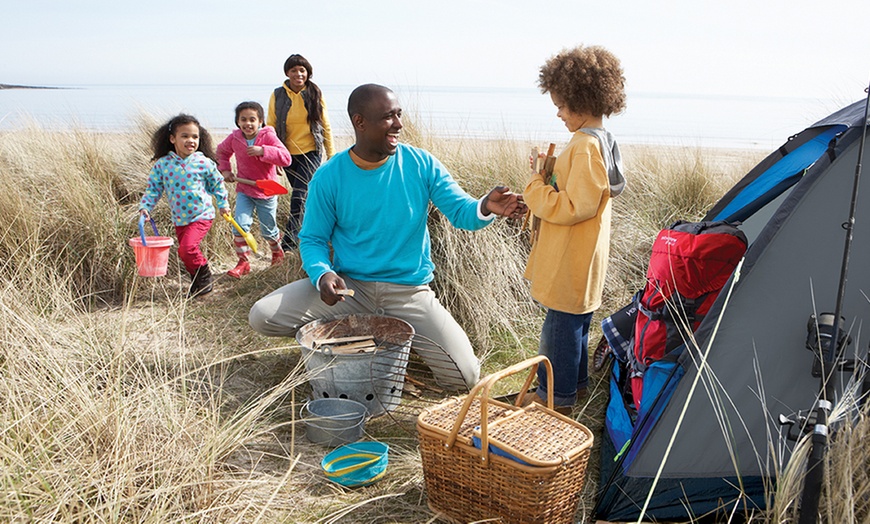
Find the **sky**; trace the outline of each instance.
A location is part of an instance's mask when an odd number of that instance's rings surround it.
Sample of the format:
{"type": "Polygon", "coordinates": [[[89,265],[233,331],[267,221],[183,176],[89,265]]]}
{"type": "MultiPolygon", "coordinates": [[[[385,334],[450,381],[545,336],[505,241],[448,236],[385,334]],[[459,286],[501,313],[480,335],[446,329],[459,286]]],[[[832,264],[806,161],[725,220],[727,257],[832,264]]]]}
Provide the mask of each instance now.
{"type": "Polygon", "coordinates": [[[30,0],[5,3],[0,41],[0,83],[34,85],[143,84],[276,84],[283,79],[282,63],[289,54],[300,53],[313,63],[313,80],[323,85],[355,85],[372,82],[393,86],[533,87],[543,61],[563,48],[580,44],[605,46],[622,60],[628,92],[705,95],[818,97],[851,102],[860,98],[870,80],[870,41],[866,29],[870,16],[869,0],[814,1],[802,0],[732,0],[716,2],[701,0],[528,1],[442,0],[436,2],[343,0],[185,1],[30,0]]]}

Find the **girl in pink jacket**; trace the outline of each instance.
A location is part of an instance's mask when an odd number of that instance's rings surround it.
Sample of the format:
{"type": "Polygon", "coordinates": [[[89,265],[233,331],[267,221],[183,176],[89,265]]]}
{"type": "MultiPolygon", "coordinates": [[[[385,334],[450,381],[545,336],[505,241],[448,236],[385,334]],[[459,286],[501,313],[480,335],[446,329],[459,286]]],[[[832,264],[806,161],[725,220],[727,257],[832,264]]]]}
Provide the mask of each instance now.
{"type": "MultiPolygon", "coordinates": [[[[264,109],[258,102],[249,101],[240,103],[235,109],[235,120],[237,128],[217,147],[218,167],[227,182],[234,182],[238,179],[278,181],[276,166],[288,166],[291,162],[291,155],[279,138],[272,127],[264,126],[264,109]],[[232,174],[230,160],[234,154],[236,159],[237,175],[232,174]]],[[[271,265],[281,264],[285,256],[279,242],[280,234],[276,220],[277,196],[266,196],[258,186],[238,183],[236,190],[236,204],[234,217],[242,229],[248,233],[253,223],[253,215],[256,210],[262,236],[269,243],[272,254],[271,265]]],[[[239,259],[238,264],[226,274],[237,279],[250,272],[249,249],[242,236],[234,236],[234,246],[239,259]]]]}

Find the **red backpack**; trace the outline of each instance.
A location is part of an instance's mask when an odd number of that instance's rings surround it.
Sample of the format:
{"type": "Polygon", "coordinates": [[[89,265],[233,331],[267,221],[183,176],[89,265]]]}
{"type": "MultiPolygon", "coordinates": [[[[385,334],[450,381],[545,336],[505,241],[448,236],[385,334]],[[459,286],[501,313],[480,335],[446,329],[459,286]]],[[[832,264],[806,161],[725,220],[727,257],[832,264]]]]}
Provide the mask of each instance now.
{"type": "Polygon", "coordinates": [[[689,336],[688,326],[694,333],[747,249],[747,237],[731,222],[694,222],[678,221],[659,233],[653,245],[647,276],[647,282],[643,292],[638,294],[636,301],[638,312],[634,328],[634,344],[629,356],[632,393],[636,407],[640,406],[644,372],[651,363],[662,359],[673,350],[683,345],[689,336]]]}

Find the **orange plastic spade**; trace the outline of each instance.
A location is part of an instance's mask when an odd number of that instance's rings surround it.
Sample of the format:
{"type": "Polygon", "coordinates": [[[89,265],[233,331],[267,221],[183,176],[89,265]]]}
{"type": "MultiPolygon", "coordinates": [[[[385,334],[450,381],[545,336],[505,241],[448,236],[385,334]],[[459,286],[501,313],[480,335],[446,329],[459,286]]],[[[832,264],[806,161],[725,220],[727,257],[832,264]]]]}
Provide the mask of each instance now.
{"type": "Polygon", "coordinates": [[[251,180],[239,178],[236,178],[237,183],[238,182],[257,187],[262,190],[266,196],[272,196],[276,195],[287,194],[288,190],[282,185],[276,181],[267,179],[261,180],[251,180]]]}

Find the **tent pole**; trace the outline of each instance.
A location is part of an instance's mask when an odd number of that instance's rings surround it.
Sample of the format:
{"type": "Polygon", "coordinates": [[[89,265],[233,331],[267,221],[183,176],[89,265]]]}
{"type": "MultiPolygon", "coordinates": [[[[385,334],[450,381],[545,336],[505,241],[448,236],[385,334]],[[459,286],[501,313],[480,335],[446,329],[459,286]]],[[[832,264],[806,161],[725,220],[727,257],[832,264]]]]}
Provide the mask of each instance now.
{"type": "Polygon", "coordinates": [[[807,460],[807,466],[800,506],[799,524],[814,524],[818,522],[819,499],[824,475],[824,459],[828,442],[828,418],[833,407],[833,400],[836,394],[838,373],[840,325],[852,241],[865,140],[867,131],[868,115],[870,111],[870,87],[868,85],[861,137],[852,190],[849,218],[842,226],[846,232],[845,241],[834,315],[832,336],[828,340],[821,360],[821,375],[820,394],[815,405],[815,424],[812,436],[812,447],[807,460]]]}

